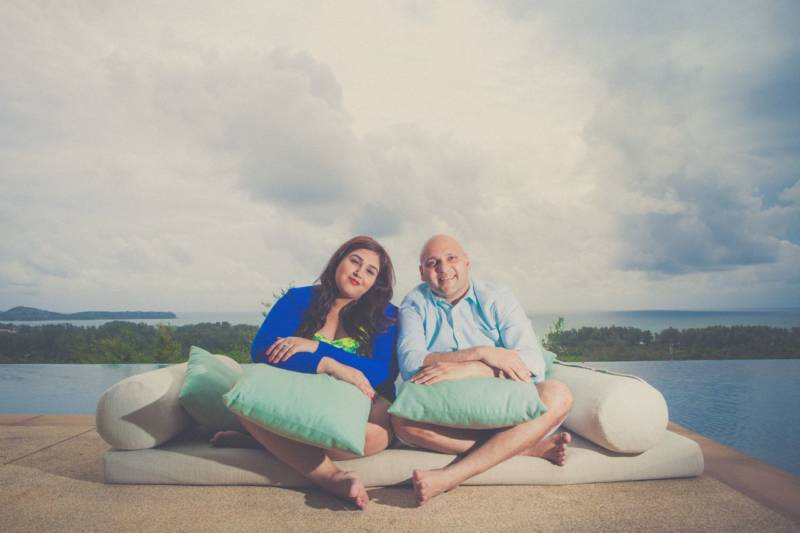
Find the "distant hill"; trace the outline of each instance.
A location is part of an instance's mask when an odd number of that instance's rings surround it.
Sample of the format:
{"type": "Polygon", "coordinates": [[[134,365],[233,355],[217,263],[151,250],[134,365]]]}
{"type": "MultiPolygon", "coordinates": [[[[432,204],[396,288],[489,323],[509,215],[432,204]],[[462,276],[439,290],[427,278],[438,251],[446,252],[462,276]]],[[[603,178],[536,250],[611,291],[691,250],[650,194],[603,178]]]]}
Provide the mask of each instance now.
{"type": "Polygon", "coordinates": [[[177,318],[177,314],[170,312],[130,311],[111,312],[107,311],[87,311],[75,313],[60,313],[29,307],[19,306],[0,313],[0,321],[35,321],[58,320],[95,320],[100,319],[107,320],[148,319],[177,318]]]}

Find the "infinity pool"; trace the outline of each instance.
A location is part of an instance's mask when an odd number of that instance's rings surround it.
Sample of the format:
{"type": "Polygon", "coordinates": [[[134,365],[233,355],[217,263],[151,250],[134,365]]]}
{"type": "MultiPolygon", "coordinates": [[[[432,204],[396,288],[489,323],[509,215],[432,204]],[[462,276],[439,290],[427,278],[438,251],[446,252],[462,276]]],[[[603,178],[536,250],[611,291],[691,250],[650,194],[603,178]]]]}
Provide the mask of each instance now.
{"type": "MultiPolygon", "coordinates": [[[[796,475],[800,475],[800,449],[795,444],[800,438],[800,360],[776,360],[596,362],[587,365],[642,376],[664,394],[670,410],[670,419],[690,429],[796,475]]],[[[108,365],[0,364],[0,413],[94,414],[97,400],[107,388],[123,378],[157,368],[164,365],[108,365]]]]}

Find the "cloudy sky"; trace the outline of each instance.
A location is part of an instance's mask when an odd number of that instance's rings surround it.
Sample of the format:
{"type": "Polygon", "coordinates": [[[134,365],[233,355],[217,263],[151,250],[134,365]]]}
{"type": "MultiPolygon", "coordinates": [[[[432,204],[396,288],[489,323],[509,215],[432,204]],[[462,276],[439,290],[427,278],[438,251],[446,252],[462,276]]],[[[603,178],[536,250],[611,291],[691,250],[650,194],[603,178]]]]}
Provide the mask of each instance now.
{"type": "Polygon", "coordinates": [[[0,310],[21,304],[67,312],[89,309],[251,311],[279,287],[313,282],[334,249],[353,234],[372,234],[390,250],[398,275],[395,302],[417,282],[418,248],[431,233],[448,232],[463,240],[478,276],[512,287],[530,311],[661,308],[700,309],[797,306],[800,299],[800,8],[799,2],[526,2],[522,1],[382,2],[37,2],[25,0],[0,3],[0,310]]]}

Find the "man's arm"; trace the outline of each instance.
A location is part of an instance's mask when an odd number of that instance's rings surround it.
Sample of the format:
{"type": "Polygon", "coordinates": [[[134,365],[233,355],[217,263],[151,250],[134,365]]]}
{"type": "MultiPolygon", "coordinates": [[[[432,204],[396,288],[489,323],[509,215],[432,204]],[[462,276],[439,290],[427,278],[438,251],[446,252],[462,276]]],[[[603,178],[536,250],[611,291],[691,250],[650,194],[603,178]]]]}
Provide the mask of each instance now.
{"type": "Polygon", "coordinates": [[[531,323],[520,304],[510,291],[504,291],[503,295],[497,299],[495,311],[498,328],[500,335],[500,340],[505,347],[516,352],[534,377],[533,381],[537,383],[545,380],[545,364],[541,346],[533,330],[531,323]]]}
{"type": "Polygon", "coordinates": [[[481,362],[483,350],[490,347],[474,347],[452,352],[428,352],[423,318],[418,307],[411,302],[405,301],[401,304],[399,312],[400,330],[398,341],[398,360],[400,373],[404,381],[409,381],[424,367],[430,367],[439,363],[475,363],[468,367],[478,375],[493,375],[493,370],[481,362]],[[481,370],[480,366],[486,367],[481,370]]]}
{"type": "Polygon", "coordinates": [[[486,346],[477,346],[451,352],[430,352],[423,360],[422,366],[429,366],[438,363],[457,363],[479,361],[483,361],[484,352],[490,347],[486,346]]]}
{"type": "Polygon", "coordinates": [[[452,352],[431,352],[424,360],[423,367],[435,365],[445,365],[453,363],[464,364],[468,363],[483,366],[484,369],[473,367],[482,375],[493,375],[497,377],[503,377],[519,381],[530,381],[530,370],[517,351],[500,347],[490,346],[479,346],[452,352]],[[484,372],[487,368],[490,372],[484,372]]]}
{"type": "Polygon", "coordinates": [[[480,361],[465,361],[461,362],[439,362],[425,366],[411,378],[411,382],[416,384],[427,385],[446,380],[455,380],[473,377],[500,377],[500,371],[491,367],[480,361]]]}

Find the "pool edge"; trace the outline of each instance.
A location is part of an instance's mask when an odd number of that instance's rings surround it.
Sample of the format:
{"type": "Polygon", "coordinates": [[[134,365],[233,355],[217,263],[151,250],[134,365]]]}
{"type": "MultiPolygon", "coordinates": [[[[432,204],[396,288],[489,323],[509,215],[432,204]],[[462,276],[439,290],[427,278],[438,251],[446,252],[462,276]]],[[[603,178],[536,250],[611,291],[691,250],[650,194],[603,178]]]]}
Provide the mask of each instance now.
{"type": "Polygon", "coordinates": [[[767,507],[800,524],[800,477],[768,464],[690,430],[670,420],[668,429],[694,441],[700,446],[703,453],[705,466],[704,473],[767,507]]]}

